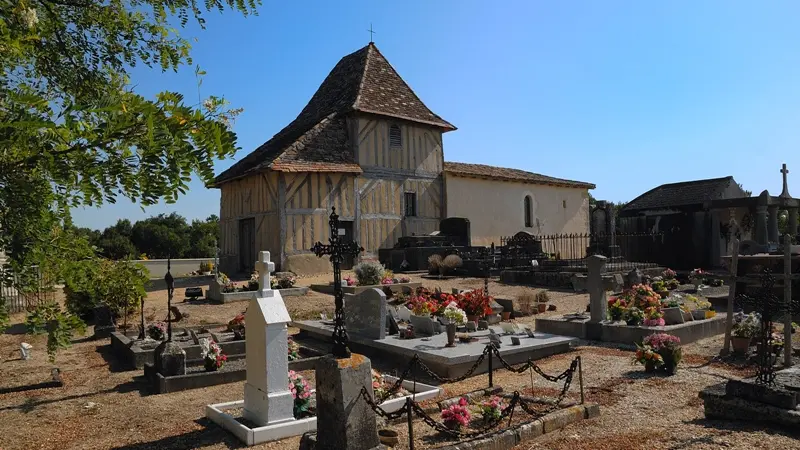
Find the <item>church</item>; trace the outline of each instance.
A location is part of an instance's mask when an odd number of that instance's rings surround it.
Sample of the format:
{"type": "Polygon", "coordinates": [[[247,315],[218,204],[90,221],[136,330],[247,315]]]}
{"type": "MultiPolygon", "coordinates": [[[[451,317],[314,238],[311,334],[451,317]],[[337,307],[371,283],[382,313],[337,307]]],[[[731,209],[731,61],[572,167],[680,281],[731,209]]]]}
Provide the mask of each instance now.
{"type": "Polygon", "coordinates": [[[392,67],[373,42],[339,60],[295,120],[262,145],[216,177],[211,187],[220,189],[220,269],[227,273],[249,273],[260,250],[269,250],[280,269],[301,274],[325,272],[331,268],[327,258],[317,258],[309,250],[316,241],[328,242],[328,216],[335,206],[346,239],[355,239],[367,252],[377,254],[378,248],[391,248],[401,236],[428,234],[437,230],[441,218],[462,217],[470,219],[474,245],[499,244],[500,238],[524,230],[534,233],[587,233],[589,229],[588,190],[594,188],[593,184],[550,177],[514,169],[444,161],[443,135],[457,128],[429,109],[392,67]]]}

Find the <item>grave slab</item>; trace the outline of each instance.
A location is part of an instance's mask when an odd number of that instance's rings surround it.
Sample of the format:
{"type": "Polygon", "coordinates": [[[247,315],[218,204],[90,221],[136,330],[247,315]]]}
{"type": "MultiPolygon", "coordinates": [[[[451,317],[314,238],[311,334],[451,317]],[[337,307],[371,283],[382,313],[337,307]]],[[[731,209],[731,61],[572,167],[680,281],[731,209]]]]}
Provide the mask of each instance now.
{"type": "MultiPolygon", "coordinates": [[[[388,358],[396,357],[406,361],[418,354],[422,362],[439,375],[445,377],[457,377],[466,372],[477,360],[489,342],[490,330],[486,330],[470,333],[476,339],[469,343],[457,342],[455,347],[446,348],[447,336],[443,333],[434,336],[411,339],[401,339],[397,336],[389,336],[381,340],[370,339],[357,335],[351,335],[349,343],[351,350],[377,357],[388,358]]],[[[575,338],[537,332],[533,338],[518,334],[520,345],[512,345],[510,335],[504,335],[500,326],[490,326],[501,337],[500,355],[511,364],[524,363],[528,358],[537,359],[567,351],[579,341],[575,338]]],[[[301,338],[308,338],[329,341],[333,331],[333,324],[329,321],[313,320],[294,322],[290,325],[301,329],[301,338]]],[[[488,362],[484,361],[476,370],[475,374],[488,372],[488,362]]]]}

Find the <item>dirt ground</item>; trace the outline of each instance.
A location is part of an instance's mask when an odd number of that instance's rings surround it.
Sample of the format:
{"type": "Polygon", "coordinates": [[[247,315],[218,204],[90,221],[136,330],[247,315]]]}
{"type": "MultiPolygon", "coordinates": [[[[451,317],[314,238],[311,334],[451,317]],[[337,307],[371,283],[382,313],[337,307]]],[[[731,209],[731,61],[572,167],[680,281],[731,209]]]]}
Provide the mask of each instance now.
{"type": "MultiPolygon", "coordinates": [[[[244,447],[234,437],[204,418],[204,406],[242,398],[243,382],[161,395],[149,395],[140,371],[122,371],[109,352],[108,341],[91,341],[91,327],[86,336],[58,355],[55,366],[61,369],[66,386],[0,394],[0,449],[224,449],[244,447]]],[[[675,377],[646,377],[641,366],[632,366],[632,351],[584,343],[573,352],[540,360],[541,367],[548,373],[562,372],[577,354],[583,358],[584,391],[588,400],[601,404],[601,416],[519,445],[518,449],[753,449],[800,449],[799,436],[766,427],[743,423],[705,420],[698,393],[703,387],[733,378],[751,375],[752,371],[713,361],[723,340],[719,337],[684,346],[684,362],[675,377]]],[[[25,387],[49,380],[52,364],[47,361],[44,338],[23,335],[23,315],[12,316],[13,327],[0,337],[0,388],[25,387]],[[32,360],[23,361],[19,358],[18,345],[29,341],[34,347],[32,360]]],[[[178,306],[189,315],[185,324],[224,323],[245,308],[245,302],[222,305],[181,302],[183,291],[177,290],[178,306]]],[[[314,317],[333,310],[332,296],[312,293],[303,297],[286,297],[286,303],[293,318],[314,317]]],[[[558,314],[584,310],[589,298],[584,294],[549,292],[558,314]]],[[[509,391],[531,388],[530,375],[498,371],[494,382],[509,391]]],[[[457,395],[488,385],[486,374],[444,386],[448,396],[457,395]]],[[[166,314],[166,293],[151,292],[144,307],[149,318],[163,319],[166,314]]],[[[483,279],[459,279],[440,281],[423,280],[425,287],[446,289],[482,287],[483,279]]],[[[490,283],[491,294],[510,299],[531,288],[490,283]]],[[[298,449],[299,437],[253,447],[259,449],[298,449]]],[[[424,422],[415,421],[417,448],[430,447],[424,422]]],[[[298,279],[299,285],[330,281],[330,276],[298,279]]],[[[534,379],[535,389],[557,387],[541,379],[534,379]]],[[[403,425],[395,425],[402,438],[399,448],[407,448],[403,425]]],[[[580,387],[574,381],[570,393],[576,399],[580,387]]]]}

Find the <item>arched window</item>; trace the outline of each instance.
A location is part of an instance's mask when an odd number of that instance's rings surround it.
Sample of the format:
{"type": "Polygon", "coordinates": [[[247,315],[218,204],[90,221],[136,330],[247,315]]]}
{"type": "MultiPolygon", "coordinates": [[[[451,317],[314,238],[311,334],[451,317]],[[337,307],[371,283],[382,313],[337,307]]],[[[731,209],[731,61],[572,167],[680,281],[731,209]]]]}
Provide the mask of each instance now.
{"type": "Polygon", "coordinates": [[[402,147],[402,137],[401,130],[399,126],[395,124],[390,126],[389,133],[390,148],[398,148],[402,147]]]}
{"type": "Polygon", "coordinates": [[[533,221],[533,210],[532,199],[530,195],[526,195],[524,199],[524,227],[532,227],[533,221]]]}

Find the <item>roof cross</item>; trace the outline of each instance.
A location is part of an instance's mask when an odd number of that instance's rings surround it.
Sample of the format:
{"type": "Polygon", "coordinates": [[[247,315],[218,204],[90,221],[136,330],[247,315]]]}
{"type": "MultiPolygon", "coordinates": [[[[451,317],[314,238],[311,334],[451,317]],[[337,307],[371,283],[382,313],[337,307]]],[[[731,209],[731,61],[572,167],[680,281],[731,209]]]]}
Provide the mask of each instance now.
{"type": "Polygon", "coordinates": [[[787,176],[789,172],[787,168],[787,167],[786,163],[782,164],[782,169],[779,171],[782,173],[783,177],[783,189],[781,194],[780,197],[785,198],[791,198],[791,196],[788,191],[788,187],[787,176]]]}
{"type": "Polygon", "coordinates": [[[373,36],[375,33],[372,26],[372,22],[370,25],[370,29],[368,30],[367,30],[370,34],[370,43],[373,43],[373,36]]]}

